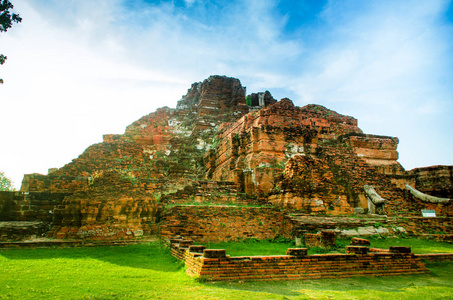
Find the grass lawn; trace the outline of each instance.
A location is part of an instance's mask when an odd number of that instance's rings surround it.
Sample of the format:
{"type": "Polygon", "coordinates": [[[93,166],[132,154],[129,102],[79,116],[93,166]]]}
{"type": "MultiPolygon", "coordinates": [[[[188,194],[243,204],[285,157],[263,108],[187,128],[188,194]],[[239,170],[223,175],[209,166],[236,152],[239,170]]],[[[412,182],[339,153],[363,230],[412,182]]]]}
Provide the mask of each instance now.
{"type": "MultiPolygon", "coordinates": [[[[360,277],[332,280],[265,282],[202,283],[186,275],[183,264],[172,257],[163,245],[155,241],[154,243],[119,247],[36,249],[13,249],[0,251],[0,299],[453,299],[453,263],[429,264],[431,274],[390,277],[360,277]]],[[[453,247],[450,244],[450,253],[453,247]]]]}
{"type": "MultiPolygon", "coordinates": [[[[272,255],[285,255],[287,248],[292,248],[296,247],[294,243],[286,241],[281,242],[267,241],[247,240],[243,242],[233,243],[222,242],[220,243],[205,243],[204,245],[211,249],[226,249],[226,253],[232,256],[272,255]]],[[[377,238],[371,237],[370,239],[371,247],[387,249],[391,246],[404,246],[411,247],[412,252],[417,254],[428,253],[453,253],[453,245],[445,242],[441,242],[412,238],[403,238],[397,239],[377,238]]],[[[350,239],[337,240],[337,248],[332,251],[337,252],[344,253],[344,247],[350,244],[350,239]]],[[[321,248],[308,248],[308,254],[323,253],[329,252],[321,248]]]]}

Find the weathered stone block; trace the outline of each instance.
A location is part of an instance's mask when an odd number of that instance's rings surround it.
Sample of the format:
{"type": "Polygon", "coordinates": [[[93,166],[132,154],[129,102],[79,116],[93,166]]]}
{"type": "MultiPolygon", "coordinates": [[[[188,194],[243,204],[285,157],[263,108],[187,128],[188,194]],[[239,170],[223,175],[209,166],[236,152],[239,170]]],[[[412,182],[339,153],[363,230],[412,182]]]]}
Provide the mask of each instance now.
{"type": "Polygon", "coordinates": [[[143,230],[134,230],[132,231],[134,236],[137,237],[143,236],[144,232],[143,230]]]}
{"type": "Polygon", "coordinates": [[[366,213],[366,209],[361,207],[357,207],[353,208],[354,215],[355,214],[364,214],[366,213]]]}
{"type": "Polygon", "coordinates": [[[302,256],[306,256],[307,254],[307,248],[288,248],[286,254],[289,255],[300,257],[302,256]]]}
{"type": "Polygon", "coordinates": [[[200,245],[193,245],[189,246],[189,248],[190,253],[191,252],[198,253],[203,253],[203,250],[207,249],[206,248],[206,246],[200,245]]]}
{"type": "Polygon", "coordinates": [[[208,258],[224,258],[226,257],[226,253],[225,249],[204,249],[203,252],[203,257],[208,258]]]}
{"type": "Polygon", "coordinates": [[[370,241],[366,239],[358,238],[353,238],[351,241],[350,245],[354,245],[358,246],[356,245],[365,246],[370,246],[370,241]]]}
{"type": "Polygon", "coordinates": [[[390,252],[399,253],[411,253],[411,247],[397,246],[390,246],[389,248],[390,252]]]}
{"type": "Polygon", "coordinates": [[[304,236],[304,242],[305,246],[312,247],[319,247],[321,244],[320,237],[321,239],[320,234],[305,233],[304,236]]]}
{"type": "Polygon", "coordinates": [[[178,243],[182,240],[184,240],[184,238],[182,237],[173,237],[169,239],[169,242],[172,243],[178,243]]]}
{"type": "Polygon", "coordinates": [[[368,253],[369,251],[369,247],[361,246],[346,246],[346,253],[351,254],[356,254],[363,255],[368,253]]]}
{"type": "Polygon", "coordinates": [[[328,248],[333,247],[336,245],[336,233],[333,231],[328,231],[324,230],[322,231],[321,232],[321,246],[328,248]]]}
{"type": "Polygon", "coordinates": [[[193,241],[191,240],[180,240],[179,243],[180,247],[184,247],[187,248],[193,244],[193,241]]]}

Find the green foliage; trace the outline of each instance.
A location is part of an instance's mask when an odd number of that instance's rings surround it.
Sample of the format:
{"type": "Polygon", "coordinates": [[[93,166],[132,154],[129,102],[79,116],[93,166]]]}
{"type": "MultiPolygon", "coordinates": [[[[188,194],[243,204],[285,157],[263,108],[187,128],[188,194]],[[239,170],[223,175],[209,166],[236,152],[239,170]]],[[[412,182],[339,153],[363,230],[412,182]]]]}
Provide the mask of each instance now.
{"type": "Polygon", "coordinates": [[[217,137],[213,137],[211,142],[212,144],[210,148],[211,149],[216,149],[219,145],[221,141],[221,139],[217,137]]]}
{"type": "Polygon", "coordinates": [[[10,1],[8,0],[2,0],[0,3],[0,32],[5,32],[10,28],[12,27],[13,23],[14,22],[18,23],[22,21],[22,19],[18,14],[14,13],[11,14],[11,11],[14,7],[10,1]]]}
{"type": "Polygon", "coordinates": [[[122,180],[126,180],[130,182],[130,183],[134,185],[138,185],[139,184],[139,180],[132,174],[132,172],[125,171],[121,170],[121,178],[122,180]]]}
{"type": "MultiPolygon", "coordinates": [[[[18,14],[10,12],[14,7],[9,0],[0,0],[0,32],[5,32],[10,28],[12,27],[13,23],[18,23],[22,21],[22,19],[18,14]]],[[[4,64],[7,58],[4,54],[0,54],[0,65],[4,64]]],[[[0,80],[0,84],[3,84],[3,80],[1,78],[0,80]]]]}
{"type": "Polygon", "coordinates": [[[377,222],[374,224],[374,228],[379,229],[377,228],[384,227],[385,227],[385,225],[379,222],[377,222]]]}
{"type": "Polygon", "coordinates": [[[235,133],[235,135],[233,137],[233,141],[239,141],[240,140],[239,133],[235,133]]]}
{"type": "Polygon", "coordinates": [[[196,276],[195,281],[200,283],[204,283],[208,282],[208,276],[204,275],[202,275],[197,277],[196,276]]]}
{"type": "Polygon", "coordinates": [[[0,191],[14,191],[13,183],[12,182],[4,173],[5,172],[0,171],[0,191]]]}
{"type": "Polygon", "coordinates": [[[291,246],[294,244],[294,240],[289,238],[285,238],[285,237],[280,236],[273,239],[269,241],[272,241],[274,243],[280,243],[287,244],[291,246]]]}
{"type": "Polygon", "coordinates": [[[162,194],[160,193],[153,193],[153,195],[155,198],[157,203],[160,203],[161,202],[162,194]]]}
{"type": "Polygon", "coordinates": [[[246,104],[249,106],[253,105],[252,104],[251,96],[249,94],[246,98],[246,104]]]}
{"type": "Polygon", "coordinates": [[[278,162],[278,161],[267,164],[266,164],[256,167],[257,170],[272,169],[279,169],[283,170],[285,169],[287,160],[283,160],[285,161],[278,162]]]}

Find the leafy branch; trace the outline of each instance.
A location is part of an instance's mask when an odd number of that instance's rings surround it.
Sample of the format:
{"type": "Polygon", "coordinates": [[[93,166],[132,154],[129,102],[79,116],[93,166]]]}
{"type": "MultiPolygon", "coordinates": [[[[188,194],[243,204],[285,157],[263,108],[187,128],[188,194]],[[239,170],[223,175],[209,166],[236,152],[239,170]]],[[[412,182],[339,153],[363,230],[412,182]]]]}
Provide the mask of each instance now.
{"type": "MultiPolygon", "coordinates": [[[[22,18],[18,15],[20,14],[12,13],[10,10],[14,8],[14,7],[9,0],[1,0],[0,5],[0,32],[5,32],[10,28],[12,27],[13,23],[18,23],[22,21],[22,18]]],[[[7,58],[8,57],[0,53],[0,65],[4,64],[7,58]]],[[[0,84],[3,84],[3,79],[0,79],[0,84]]]]}

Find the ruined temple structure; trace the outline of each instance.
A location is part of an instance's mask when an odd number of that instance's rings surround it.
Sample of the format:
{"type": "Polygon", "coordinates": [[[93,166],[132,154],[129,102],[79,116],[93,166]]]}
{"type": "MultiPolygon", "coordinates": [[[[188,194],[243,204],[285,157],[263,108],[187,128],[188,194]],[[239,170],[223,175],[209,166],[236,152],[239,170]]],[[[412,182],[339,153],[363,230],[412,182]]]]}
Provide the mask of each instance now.
{"type": "Polygon", "coordinates": [[[90,146],[77,159],[58,169],[52,169],[48,175],[25,174],[20,192],[14,194],[0,193],[0,221],[42,221],[50,224],[49,235],[60,238],[125,239],[156,233],[166,236],[176,234],[207,240],[206,231],[225,240],[244,237],[267,238],[273,234],[289,237],[302,228],[289,213],[314,217],[350,216],[356,214],[366,216],[419,217],[421,209],[433,209],[438,216],[449,218],[453,215],[453,179],[451,166],[437,166],[407,171],[398,163],[398,138],[365,133],[359,128],[357,119],[343,115],[319,105],[311,104],[299,107],[287,98],[278,101],[267,91],[248,94],[238,79],[221,76],[212,76],[202,82],[194,83],[174,108],[164,107],[139,119],[127,127],[124,134],[105,134],[101,143],[90,146]],[[53,195],[51,201],[40,202],[44,195],[53,195]],[[194,205],[209,205],[206,209],[194,210],[194,205]]]}

